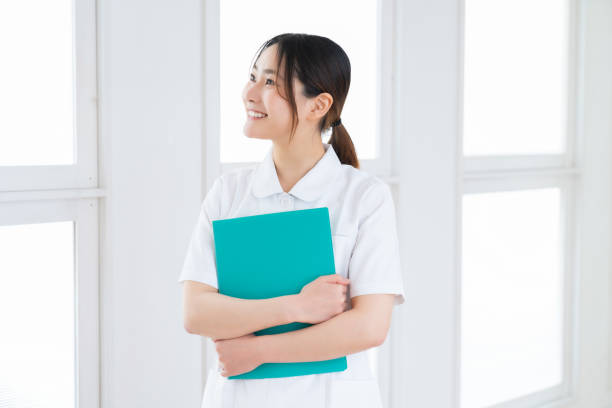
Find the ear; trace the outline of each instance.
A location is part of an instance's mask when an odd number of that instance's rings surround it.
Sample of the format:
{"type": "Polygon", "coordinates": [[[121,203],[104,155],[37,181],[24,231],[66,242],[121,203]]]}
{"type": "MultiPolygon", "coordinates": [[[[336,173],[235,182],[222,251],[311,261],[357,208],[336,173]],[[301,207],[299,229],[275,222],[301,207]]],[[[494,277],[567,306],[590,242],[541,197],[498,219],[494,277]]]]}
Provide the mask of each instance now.
{"type": "Polygon", "coordinates": [[[315,120],[318,120],[326,115],[333,103],[333,98],[330,93],[323,92],[325,93],[321,93],[312,99],[309,113],[309,117],[315,120]]]}

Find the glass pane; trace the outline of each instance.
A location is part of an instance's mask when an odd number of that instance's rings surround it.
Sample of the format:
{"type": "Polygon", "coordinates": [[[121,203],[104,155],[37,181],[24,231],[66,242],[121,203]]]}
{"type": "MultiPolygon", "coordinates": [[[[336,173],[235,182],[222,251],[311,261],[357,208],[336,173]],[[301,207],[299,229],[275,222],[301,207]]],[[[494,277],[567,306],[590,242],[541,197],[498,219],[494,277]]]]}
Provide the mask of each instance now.
{"type": "Polygon", "coordinates": [[[0,54],[2,58],[0,71],[0,166],[38,165],[62,165],[73,164],[74,137],[73,132],[73,74],[72,1],[34,1],[2,0],[0,4],[0,54]]]}
{"type": "Polygon", "coordinates": [[[12,407],[35,407],[62,408],[75,406],[75,330],[74,245],[73,222],[46,223],[8,226],[0,226],[0,306],[0,320],[2,324],[0,340],[0,405],[12,407]]]}
{"type": "Polygon", "coordinates": [[[562,379],[562,321],[563,313],[562,244],[560,217],[560,190],[555,188],[467,195],[463,198],[462,326],[461,408],[479,408],[486,407],[528,394],[560,383],[562,379]]]}
{"type": "MultiPolygon", "coordinates": [[[[221,161],[227,163],[233,162],[260,161],[271,146],[271,141],[250,139],[244,135],[243,128],[247,118],[241,94],[244,86],[249,79],[250,65],[258,48],[271,37],[286,32],[299,32],[324,36],[339,44],[349,57],[351,65],[351,85],[341,116],[342,121],[351,137],[360,159],[372,159],[378,156],[376,148],[377,126],[377,64],[378,52],[376,40],[377,36],[377,1],[372,0],[363,2],[314,0],[308,2],[306,6],[292,2],[273,0],[260,1],[256,4],[243,0],[225,0],[220,3],[220,124],[221,129],[220,152],[221,161]],[[339,23],[346,14],[350,10],[350,24],[339,23]]],[[[330,134],[324,131],[323,141],[328,142],[330,134]]]]}
{"type": "Polygon", "coordinates": [[[565,150],[567,89],[568,13],[568,2],[555,0],[465,0],[464,108],[464,155],[561,153],[565,150]]]}

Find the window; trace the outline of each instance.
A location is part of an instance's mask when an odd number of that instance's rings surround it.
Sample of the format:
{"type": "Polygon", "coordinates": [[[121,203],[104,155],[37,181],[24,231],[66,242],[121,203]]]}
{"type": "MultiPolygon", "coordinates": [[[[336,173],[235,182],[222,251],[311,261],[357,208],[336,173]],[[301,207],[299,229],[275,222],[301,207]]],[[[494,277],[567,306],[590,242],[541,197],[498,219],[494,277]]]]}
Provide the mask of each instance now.
{"type": "MultiPolygon", "coordinates": [[[[219,45],[218,68],[208,78],[207,83],[219,82],[219,97],[210,94],[215,89],[207,86],[211,119],[215,124],[218,104],[218,130],[213,124],[207,134],[220,135],[218,142],[212,142],[209,146],[223,167],[223,171],[260,161],[270,147],[270,141],[249,140],[243,133],[246,114],[241,96],[242,90],[249,78],[250,66],[257,50],[264,41],[278,34],[286,32],[300,32],[325,36],[338,43],[348,55],[351,63],[351,86],[342,113],[342,121],[352,138],[363,169],[381,176],[389,176],[391,104],[391,54],[390,37],[392,28],[390,3],[371,1],[359,3],[345,1],[327,2],[320,0],[298,5],[286,2],[269,0],[254,7],[252,3],[242,0],[220,1],[219,45]],[[351,25],[337,23],[343,18],[347,18],[350,11],[351,25]],[[249,35],[234,35],[238,31],[249,35]]],[[[324,132],[322,141],[327,142],[331,134],[324,132]]]]}
{"type": "Polygon", "coordinates": [[[574,3],[557,1],[519,2],[480,0],[465,0],[463,121],[464,187],[462,222],[461,408],[482,408],[522,398],[529,407],[541,400],[563,397],[570,379],[572,312],[566,305],[571,304],[573,229],[574,176],[577,172],[575,157],[576,137],[573,126],[576,108],[574,100],[574,3]]]}
{"type": "Polygon", "coordinates": [[[33,406],[65,407],[94,406],[98,404],[98,269],[97,260],[98,230],[96,120],[96,46],[95,1],[75,2],[31,2],[7,1],[0,3],[0,52],[4,56],[0,68],[0,112],[0,245],[0,319],[3,323],[3,334],[0,338],[0,400],[16,407],[33,406]]]}

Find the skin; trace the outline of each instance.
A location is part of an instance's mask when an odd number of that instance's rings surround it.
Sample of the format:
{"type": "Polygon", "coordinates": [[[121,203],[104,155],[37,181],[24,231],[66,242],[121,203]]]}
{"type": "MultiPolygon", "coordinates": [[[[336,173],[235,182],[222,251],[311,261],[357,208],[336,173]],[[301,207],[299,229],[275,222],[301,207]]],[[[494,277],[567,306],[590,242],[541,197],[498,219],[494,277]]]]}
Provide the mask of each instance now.
{"type": "MultiPolygon", "coordinates": [[[[325,321],[299,330],[273,335],[256,336],[252,333],[237,338],[214,340],[220,363],[225,369],[220,375],[227,377],[248,372],[266,362],[291,362],[327,360],[344,356],[378,346],[384,342],[390,325],[394,294],[368,294],[351,298],[352,308],[325,321]]],[[[312,98],[302,96],[303,84],[295,77],[293,83],[299,121],[293,140],[289,141],[291,130],[291,114],[289,102],[284,99],[284,89],[276,90],[277,75],[262,72],[266,69],[276,69],[276,44],[263,51],[243,89],[242,98],[245,110],[251,109],[268,114],[265,119],[252,120],[247,116],[243,130],[247,137],[272,140],[273,144],[273,159],[281,186],[286,193],[321,159],[325,152],[318,129],[318,124],[332,106],[333,98],[329,93],[322,93],[312,98]]]]}

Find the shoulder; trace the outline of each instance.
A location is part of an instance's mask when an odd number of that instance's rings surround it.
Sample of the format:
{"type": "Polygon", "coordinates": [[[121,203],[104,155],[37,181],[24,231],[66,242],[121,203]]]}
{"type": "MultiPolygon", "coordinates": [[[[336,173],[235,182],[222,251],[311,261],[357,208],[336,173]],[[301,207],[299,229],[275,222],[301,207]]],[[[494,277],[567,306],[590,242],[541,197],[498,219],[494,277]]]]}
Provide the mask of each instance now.
{"type": "Polygon", "coordinates": [[[216,193],[223,195],[224,194],[232,194],[241,188],[247,186],[257,165],[251,165],[237,168],[227,171],[217,177],[214,181],[210,189],[210,191],[216,190],[216,193]]]}
{"type": "Polygon", "coordinates": [[[379,177],[367,171],[355,168],[352,166],[342,164],[342,175],[339,179],[342,186],[339,190],[342,198],[346,205],[351,205],[358,225],[375,214],[391,214],[394,210],[394,206],[392,192],[388,183],[379,177]]]}
{"type": "Polygon", "coordinates": [[[379,177],[371,173],[346,164],[343,164],[339,182],[346,186],[346,193],[355,195],[361,198],[361,201],[377,197],[390,196],[391,192],[389,184],[379,177]]]}
{"type": "Polygon", "coordinates": [[[254,170],[257,165],[251,165],[237,168],[227,171],[215,178],[206,195],[205,201],[210,208],[211,212],[215,214],[214,218],[222,218],[225,213],[235,199],[246,193],[254,170]]]}

